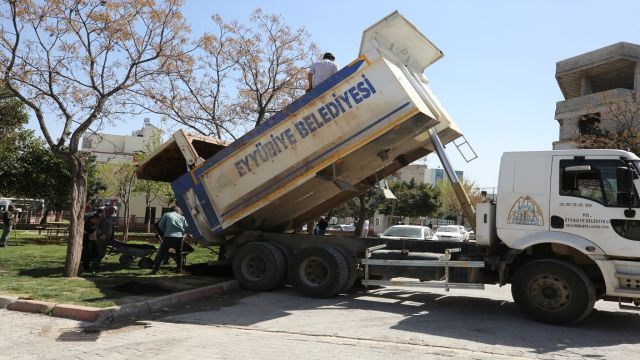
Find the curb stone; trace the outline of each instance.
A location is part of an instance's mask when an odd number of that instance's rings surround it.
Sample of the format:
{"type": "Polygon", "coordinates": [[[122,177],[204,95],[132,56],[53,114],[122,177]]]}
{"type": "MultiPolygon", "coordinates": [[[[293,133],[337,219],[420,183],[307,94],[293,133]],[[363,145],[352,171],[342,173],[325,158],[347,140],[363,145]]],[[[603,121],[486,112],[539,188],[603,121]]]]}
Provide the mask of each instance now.
{"type": "Polygon", "coordinates": [[[18,299],[6,305],[6,307],[8,310],[24,312],[45,314],[49,313],[51,309],[55,306],[55,304],[47,302],[31,300],[24,300],[18,299]]]}
{"type": "Polygon", "coordinates": [[[224,282],[190,290],[175,293],[155,298],[102,309],[77,305],[61,304],[30,300],[22,300],[18,298],[6,296],[0,296],[0,308],[5,308],[9,310],[45,314],[49,313],[53,316],[98,323],[110,323],[123,318],[134,317],[189,303],[198,301],[210,296],[232,290],[237,289],[239,286],[236,280],[230,280],[224,282]]]}

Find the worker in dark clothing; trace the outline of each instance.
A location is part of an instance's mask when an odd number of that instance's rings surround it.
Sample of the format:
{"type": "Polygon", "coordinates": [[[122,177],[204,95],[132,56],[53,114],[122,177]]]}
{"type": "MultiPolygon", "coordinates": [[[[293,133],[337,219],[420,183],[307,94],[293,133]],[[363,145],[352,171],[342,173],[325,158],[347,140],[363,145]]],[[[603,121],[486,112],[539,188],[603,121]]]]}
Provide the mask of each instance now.
{"type": "Polygon", "coordinates": [[[10,233],[12,229],[14,221],[14,216],[15,208],[13,205],[9,205],[7,211],[2,212],[2,221],[3,225],[2,230],[2,234],[0,237],[0,247],[5,247],[10,233]]]}
{"type": "Polygon", "coordinates": [[[158,228],[163,233],[162,242],[154,261],[153,274],[157,273],[161,265],[169,256],[170,249],[173,249],[176,254],[177,272],[181,272],[183,259],[182,248],[182,243],[186,234],[186,231],[188,226],[185,217],[181,214],[181,210],[178,206],[174,206],[171,211],[164,214],[158,223],[158,228]]]}
{"type": "Polygon", "coordinates": [[[96,243],[97,238],[98,234],[98,225],[100,222],[100,214],[94,213],[85,221],[83,239],[81,259],[81,263],[84,271],[87,271],[91,269],[91,262],[95,259],[97,254],[96,243]]]}

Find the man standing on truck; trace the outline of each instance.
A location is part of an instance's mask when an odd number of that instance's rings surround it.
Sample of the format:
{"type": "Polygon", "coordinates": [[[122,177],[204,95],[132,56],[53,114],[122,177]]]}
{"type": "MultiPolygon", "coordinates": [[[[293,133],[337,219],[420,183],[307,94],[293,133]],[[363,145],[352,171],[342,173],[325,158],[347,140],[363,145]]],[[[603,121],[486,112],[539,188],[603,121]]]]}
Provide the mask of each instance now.
{"type": "Polygon", "coordinates": [[[156,274],[162,263],[166,260],[169,255],[169,250],[173,248],[176,254],[177,271],[181,271],[183,258],[182,249],[182,243],[188,226],[185,218],[181,213],[181,209],[177,206],[173,206],[171,211],[164,214],[158,223],[158,227],[163,235],[162,243],[154,260],[154,266],[151,274],[156,274]]]}
{"type": "Polygon", "coordinates": [[[12,229],[14,218],[15,207],[13,205],[9,205],[7,211],[2,212],[3,229],[2,234],[0,238],[0,247],[5,247],[10,233],[12,229]]]}
{"type": "Polygon", "coordinates": [[[334,62],[335,58],[332,53],[328,52],[323,55],[323,60],[312,63],[310,70],[308,74],[308,81],[309,85],[307,89],[307,92],[318,85],[323,82],[338,71],[338,65],[334,62]]]}

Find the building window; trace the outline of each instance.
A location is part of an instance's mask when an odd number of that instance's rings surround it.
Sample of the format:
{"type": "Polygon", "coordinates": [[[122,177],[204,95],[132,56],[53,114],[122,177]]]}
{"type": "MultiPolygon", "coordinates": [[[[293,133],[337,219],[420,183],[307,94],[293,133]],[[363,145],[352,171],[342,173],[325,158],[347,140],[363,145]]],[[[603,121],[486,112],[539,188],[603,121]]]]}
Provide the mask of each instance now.
{"type": "Polygon", "coordinates": [[[591,113],[580,116],[579,120],[578,125],[580,135],[595,135],[599,136],[603,134],[600,128],[600,121],[601,113],[591,113]]]}
{"type": "Polygon", "coordinates": [[[83,147],[87,149],[93,148],[92,147],[92,142],[93,142],[91,138],[85,138],[83,142],[83,147]]]}

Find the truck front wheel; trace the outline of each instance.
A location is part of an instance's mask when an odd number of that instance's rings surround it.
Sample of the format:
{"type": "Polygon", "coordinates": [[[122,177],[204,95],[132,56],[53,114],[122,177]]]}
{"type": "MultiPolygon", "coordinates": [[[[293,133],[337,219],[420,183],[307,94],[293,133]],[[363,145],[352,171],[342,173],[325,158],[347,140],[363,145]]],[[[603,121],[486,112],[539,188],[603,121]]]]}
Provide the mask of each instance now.
{"type": "Polygon", "coordinates": [[[244,289],[255,291],[268,291],[278,286],[282,281],[286,272],[286,263],[285,258],[281,250],[271,244],[263,242],[253,242],[243,246],[236,255],[233,260],[233,270],[235,278],[244,289]]]}
{"type": "Polygon", "coordinates": [[[554,324],[570,324],[581,320],[590,314],[596,299],[594,285],[584,272],[575,265],[562,261],[551,259],[537,260],[526,264],[517,271],[513,279],[511,290],[515,303],[528,315],[537,321],[554,324]]]}

